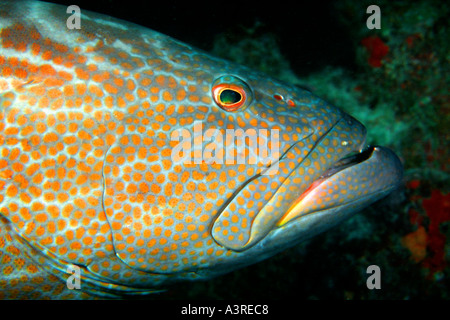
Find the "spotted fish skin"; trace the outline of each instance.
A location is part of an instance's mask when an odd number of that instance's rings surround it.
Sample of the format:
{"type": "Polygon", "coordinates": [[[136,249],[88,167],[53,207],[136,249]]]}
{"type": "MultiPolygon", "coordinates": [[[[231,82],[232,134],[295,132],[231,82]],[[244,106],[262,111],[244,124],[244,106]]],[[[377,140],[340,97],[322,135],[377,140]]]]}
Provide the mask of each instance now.
{"type": "MultiPolygon", "coordinates": [[[[68,29],[66,7],[33,1],[1,1],[0,9],[0,299],[17,299],[113,297],[154,292],[174,282],[207,279],[261,260],[331,227],[390,192],[401,181],[401,164],[393,152],[382,146],[365,150],[365,127],[356,120],[307,91],[274,80],[265,75],[211,56],[161,34],[133,24],[82,10],[81,29],[68,29]],[[221,163],[204,159],[198,163],[176,162],[171,154],[186,133],[193,134],[192,144],[202,152],[212,141],[195,135],[196,125],[204,132],[214,129],[225,137],[227,129],[241,129],[245,134],[254,129],[268,129],[277,142],[276,160],[268,164],[263,162],[221,163]],[[223,108],[213,89],[232,83],[241,93],[243,104],[236,110],[223,108]],[[67,285],[74,268],[79,270],[81,288],[70,290],[67,285]],[[355,152],[359,155],[341,161],[355,152]]],[[[249,139],[240,144],[218,139],[217,143],[235,147],[233,153],[252,157],[255,147],[249,139]]],[[[270,137],[258,136],[267,144],[270,137]]]]}

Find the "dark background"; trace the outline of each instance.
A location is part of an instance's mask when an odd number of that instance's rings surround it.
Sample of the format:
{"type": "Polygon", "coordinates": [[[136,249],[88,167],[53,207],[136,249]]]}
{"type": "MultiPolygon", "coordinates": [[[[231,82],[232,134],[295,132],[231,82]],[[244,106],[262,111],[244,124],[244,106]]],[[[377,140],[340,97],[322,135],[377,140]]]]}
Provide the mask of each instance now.
{"type": "MultiPolygon", "coordinates": [[[[340,65],[350,68],[354,65],[354,52],[348,31],[339,22],[331,0],[313,1],[238,1],[135,1],[102,0],[92,1],[71,1],[57,0],[49,2],[65,4],[77,4],[82,9],[94,11],[130,21],[168,35],[207,51],[211,50],[215,38],[218,34],[232,32],[251,27],[257,22],[261,23],[260,33],[269,32],[274,34],[282,52],[291,63],[292,67],[301,75],[321,68],[324,64],[331,65],[340,65]]],[[[365,23],[366,15],[361,11],[360,23],[365,23]]]]}

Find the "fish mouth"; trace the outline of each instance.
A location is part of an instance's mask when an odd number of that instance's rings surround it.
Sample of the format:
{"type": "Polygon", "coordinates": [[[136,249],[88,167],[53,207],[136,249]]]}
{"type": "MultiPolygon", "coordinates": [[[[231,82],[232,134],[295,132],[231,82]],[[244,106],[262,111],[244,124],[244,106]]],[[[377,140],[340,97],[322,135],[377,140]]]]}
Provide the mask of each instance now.
{"type": "Polygon", "coordinates": [[[369,159],[374,151],[375,147],[369,145],[367,148],[357,153],[350,155],[344,157],[336,162],[321,175],[318,180],[322,180],[327,178],[338,172],[343,170],[351,166],[356,165],[360,163],[369,159]]]}
{"type": "Polygon", "coordinates": [[[311,183],[309,187],[302,193],[297,198],[277,223],[276,226],[281,227],[290,222],[310,214],[345,207],[353,207],[348,211],[354,211],[375,201],[381,198],[397,187],[402,179],[403,168],[399,159],[390,149],[380,146],[368,146],[356,153],[353,153],[342,158],[336,162],[311,183]]]}

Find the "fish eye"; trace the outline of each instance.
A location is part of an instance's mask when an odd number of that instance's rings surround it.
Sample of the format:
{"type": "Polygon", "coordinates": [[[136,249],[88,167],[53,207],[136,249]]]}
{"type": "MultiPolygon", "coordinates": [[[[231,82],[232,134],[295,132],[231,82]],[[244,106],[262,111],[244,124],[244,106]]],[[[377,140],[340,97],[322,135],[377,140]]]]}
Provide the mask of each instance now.
{"type": "Polygon", "coordinates": [[[224,110],[229,112],[233,112],[246,107],[250,104],[253,98],[253,94],[248,85],[244,81],[237,77],[229,75],[220,77],[214,81],[212,88],[212,93],[215,103],[224,110]]]}
{"type": "Polygon", "coordinates": [[[228,89],[223,89],[219,95],[219,98],[221,103],[226,105],[230,105],[238,103],[242,101],[242,97],[241,93],[236,90],[228,89]]]}

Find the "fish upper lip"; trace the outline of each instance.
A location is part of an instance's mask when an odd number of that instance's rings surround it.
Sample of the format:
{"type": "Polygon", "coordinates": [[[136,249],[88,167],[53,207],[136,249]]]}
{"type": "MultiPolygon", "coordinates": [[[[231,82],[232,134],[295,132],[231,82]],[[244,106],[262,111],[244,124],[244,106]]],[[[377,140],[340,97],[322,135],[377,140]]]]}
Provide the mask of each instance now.
{"type": "Polygon", "coordinates": [[[375,149],[375,147],[371,146],[367,146],[364,150],[360,150],[356,153],[345,156],[333,163],[333,165],[324,171],[318,179],[324,179],[329,177],[344,169],[362,162],[366,160],[371,156],[375,149]]]}

